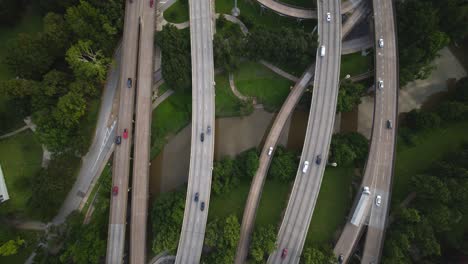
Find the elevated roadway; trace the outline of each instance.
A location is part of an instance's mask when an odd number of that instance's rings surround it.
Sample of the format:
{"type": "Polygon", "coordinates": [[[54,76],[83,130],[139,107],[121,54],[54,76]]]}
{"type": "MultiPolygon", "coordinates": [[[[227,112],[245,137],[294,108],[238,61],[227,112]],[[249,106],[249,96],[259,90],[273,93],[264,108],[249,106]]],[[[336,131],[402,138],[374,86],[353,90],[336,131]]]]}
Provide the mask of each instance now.
{"type": "MultiPolygon", "coordinates": [[[[257,0],[258,3],[267,8],[279,14],[295,18],[302,19],[316,19],[318,18],[317,14],[317,10],[298,7],[289,5],[282,2],[278,0],[257,0]]],[[[355,9],[362,0],[347,0],[341,4],[341,14],[345,14],[355,9]]]]}
{"type": "Polygon", "coordinates": [[[215,114],[214,97],[215,93],[214,86],[213,37],[213,29],[214,23],[213,19],[214,1],[208,0],[189,0],[192,73],[192,121],[191,144],[191,154],[186,202],[185,206],[184,217],[175,263],[187,264],[192,263],[199,263],[203,245],[210,198],[212,172],[214,149],[214,124],[215,114]],[[195,193],[199,193],[199,201],[194,202],[195,193]],[[200,208],[204,202],[204,211],[200,208]],[[211,131],[207,133],[210,126],[211,131]]]}
{"type": "Polygon", "coordinates": [[[137,77],[135,121],[133,170],[132,179],[132,198],[130,230],[130,263],[135,264],[142,264],[146,263],[146,241],[147,235],[146,230],[147,224],[149,171],[150,159],[150,136],[151,132],[152,100],[153,62],[154,33],[155,29],[154,24],[156,3],[151,8],[147,0],[142,2],[139,12],[140,23],[139,28],[138,68],[137,77]]]}
{"type": "MultiPolygon", "coordinates": [[[[269,133],[260,156],[259,166],[252,182],[244,211],[239,241],[236,256],[235,263],[239,264],[244,263],[247,257],[250,243],[251,236],[253,231],[257,208],[259,203],[265,178],[269,168],[271,160],[271,157],[267,155],[270,147],[271,147],[275,150],[279,136],[287,119],[298,102],[302,94],[310,83],[310,82],[314,75],[315,64],[312,64],[299,79],[296,83],[290,94],[286,99],[275,120],[269,133]]],[[[346,36],[351,30],[360,20],[351,18],[355,16],[361,19],[365,17],[361,14],[366,11],[358,7],[345,24],[346,31],[342,31],[342,36],[346,36]],[[352,23],[352,26],[347,25],[352,23]]]]}
{"type": "MultiPolygon", "coordinates": [[[[374,113],[370,148],[367,162],[365,167],[363,180],[361,186],[370,186],[372,201],[371,207],[367,209],[368,227],[362,263],[379,262],[386,222],[390,203],[390,192],[394,158],[397,114],[398,73],[397,68],[396,36],[393,5],[392,1],[387,1],[373,0],[375,32],[375,66],[376,86],[378,88],[378,81],[383,80],[384,89],[376,89],[374,108],[374,113]],[[375,200],[377,195],[381,195],[381,205],[377,207],[375,200]],[[378,42],[381,37],[384,41],[384,47],[380,49],[378,42]],[[387,129],[387,120],[391,120],[393,128],[387,129]]],[[[342,255],[344,262],[348,261],[365,227],[365,223],[355,226],[347,222],[339,239],[334,249],[334,253],[338,256],[342,255]]]]}
{"type": "Polygon", "coordinates": [[[278,235],[277,246],[268,259],[268,263],[299,263],[300,258],[313,212],[319,192],[323,175],[326,165],[335,117],[338,91],[339,86],[342,26],[341,21],[340,0],[331,0],[329,1],[318,1],[318,25],[319,45],[324,46],[326,50],[325,54],[321,54],[320,47],[317,51],[313,95],[304,145],[295,181],[278,235]],[[326,17],[327,12],[331,12],[331,21],[327,22],[326,17]],[[287,254],[282,253],[287,248],[287,254]]]}
{"type": "Polygon", "coordinates": [[[362,259],[362,263],[379,263],[384,240],[387,219],[390,207],[391,189],[394,163],[398,109],[398,62],[395,21],[393,1],[374,0],[374,13],[375,35],[376,46],[378,46],[378,41],[381,37],[384,41],[384,48],[376,48],[376,79],[384,81],[384,89],[381,90],[377,89],[377,94],[381,99],[379,110],[374,113],[378,121],[377,125],[380,129],[379,133],[376,139],[379,146],[377,157],[373,157],[374,162],[376,163],[373,183],[374,189],[373,196],[381,195],[381,205],[372,204],[362,259]],[[393,129],[388,129],[386,126],[387,119],[391,121],[393,125],[393,129]]]}
{"type": "Polygon", "coordinates": [[[116,147],[114,154],[112,185],[118,188],[118,195],[111,195],[110,209],[106,263],[122,263],[124,254],[126,223],[127,202],[128,194],[128,184],[130,164],[130,152],[132,144],[132,121],[134,109],[134,94],[136,83],[136,68],[138,41],[138,15],[139,7],[142,1],[137,0],[133,0],[133,3],[126,1],[124,28],[122,47],[122,59],[119,88],[120,98],[118,121],[116,135],[122,135],[125,128],[128,132],[128,140],[122,137],[122,141],[120,145],[116,147]],[[127,88],[127,78],[132,78],[133,88],[127,88]]]}

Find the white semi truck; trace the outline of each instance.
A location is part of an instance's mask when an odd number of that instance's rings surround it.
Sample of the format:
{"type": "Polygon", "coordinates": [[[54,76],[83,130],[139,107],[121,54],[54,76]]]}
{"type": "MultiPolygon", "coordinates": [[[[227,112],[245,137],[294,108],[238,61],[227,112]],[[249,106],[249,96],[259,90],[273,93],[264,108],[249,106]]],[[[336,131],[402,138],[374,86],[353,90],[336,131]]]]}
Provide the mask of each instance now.
{"type": "Polygon", "coordinates": [[[370,196],[370,190],[368,186],[364,186],[362,191],[361,196],[355,209],[350,223],[356,226],[359,226],[362,221],[367,208],[369,204],[370,196]]]}

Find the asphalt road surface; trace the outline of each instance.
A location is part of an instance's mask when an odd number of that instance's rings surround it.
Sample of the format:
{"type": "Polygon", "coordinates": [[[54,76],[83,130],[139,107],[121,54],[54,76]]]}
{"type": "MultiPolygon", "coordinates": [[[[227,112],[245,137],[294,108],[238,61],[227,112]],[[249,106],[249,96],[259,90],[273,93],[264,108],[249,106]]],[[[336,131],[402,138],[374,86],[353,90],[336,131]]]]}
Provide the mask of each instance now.
{"type": "Polygon", "coordinates": [[[397,49],[394,11],[393,6],[393,1],[374,0],[375,45],[378,47],[379,38],[384,40],[384,47],[382,48],[376,48],[376,79],[383,81],[384,85],[383,89],[377,91],[380,102],[375,109],[375,120],[378,120],[379,134],[375,135],[378,145],[377,156],[372,159],[376,164],[374,176],[372,197],[381,196],[381,205],[377,206],[375,202],[372,205],[369,222],[362,259],[362,263],[379,263],[384,240],[386,222],[390,207],[391,186],[392,182],[395,148],[398,111],[398,88],[397,49]],[[393,127],[392,129],[387,128],[387,120],[391,120],[393,127]]]}
{"type": "Polygon", "coordinates": [[[185,206],[184,217],[175,263],[187,264],[192,263],[199,263],[203,245],[210,198],[212,166],[213,166],[214,144],[215,105],[214,98],[215,93],[214,86],[213,45],[213,16],[214,6],[210,5],[215,1],[205,0],[189,0],[192,73],[192,122],[191,145],[191,154],[186,202],[185,206]],[[199,201],[194,202],[195,193],[199,193],[199,201]],[[201,203],[205,204],[204,211],[201,210],[201,203]],[[212,131],[207,132],[209,125],[212,131]],[[202,142],[201,138],[202,132],[204,137],[202,142]]]}
{"type": "Polygon", "coordinates": [[[335,116],[339,83],[341,47],[341,23],[340,0],[332,0],[328,1],[318,2],[318,24],[319,46],[316,57],[315,79],[311,107],[305,141],[296,178],[279,233],[277,240],[277,249],[269,256],[268,263],[298,263],[305,241],[308,229],[320,188],[323,175],[326,165],[333,128],[335,116]],[[320,46],[322,45],[326,48],[325,55],[321,56],[320,46]],[[331,13],[331,21],[327,22],[326,16],[327,12],[331,13]],[[306,161],[309,163],[307,171],[303,171],[306,161]],[[322,162],[316,162],[319,156],[322,162]],[[286,248],[287,254],[282,253],[286,248]]]}
{"type": "MultiPolygon", "coordinates": [[[[309,9],[285,4],[280,1],[274,0],[257,0],[261,5],[277,13],[291,17],[302,19],[317,19],[317,10],[309,9]]],[[[341,4],[341,14],[347,13],[356,8],[362,0],[347,0],[341,4]]],[[[323,2],[323,0],[318,1],[323,2]]]]}
{"type": "MultiPolygon", "coordinates": [[[[397,98],[398,86],[396,42],[392,1],[375,0],[373,3],[374,9],[376,64],[376,87],[378,87],[378,81],[383,80],[384,89],[376,89],[373,124],[370,149],[361,186],[370,186],[372,201],[367,213],[369,223],[362,263],[378,262],[382,246],[386,220],[388,213],[390,198],[391,179],[393,171],[393,159],[395,148],[395,133],[397,113],[397,98]],[[378,194],[382,197],[381,206],[377,206],[375,201],[378,194]],[[384,41],[384,48],[379,47],[378,42],[381,37],[384,41]],[[391,120],[393,128],[387,129],[387,120],[391,120]]],[[[344,263],[348,260],[361,235],[364,228],[364,223],[357,227],[347,222],[343,231],[335,247],[334,252],[337,256],[343,255],[344,263]]]]}
{"type": "Polygon", "coordinates": [[[138,27],[139,23],[138,19],[141,1],[137,0],[133,0],[133,4],[126,0],[124,29],[122,47],[122,61],[119,87],[120,99],[118,121],[116,134],[122,136],[122,143],[116,147],[114,154],[112,186],[118,187],[118,194],[115,195],[111,194],[110,211],[106,263],[122,263],[125,241],[126,219],[127,207],[129,170],[130,166],[130,152],[132,144],[132,121],[134,109],[134,92],[136,88],[136,67],[138,44],[138,27]],[[127,89],[127,79],[132,77],[132,87],[127,89]],[[124,128],[128,130],[128,138],[124,140],[123,135],[124,128]]]}
{"type": "Polygon", "coordinates": [[[155,10],[156,4],[151,7],[148,0],[144,0],[140,10],[140,16],[141,20],[140,27],[139,50],[138,59],[138,71],[137,76],[138,84],[136,91],[135,129],[134,152],[132,183],[132,197],[130,235],[130,263],[135,264],[142,264],[146,263],[146,252],[147,224],[149,172],[150,162],[150,145],[152,106],[153,59],[155,10]]]}

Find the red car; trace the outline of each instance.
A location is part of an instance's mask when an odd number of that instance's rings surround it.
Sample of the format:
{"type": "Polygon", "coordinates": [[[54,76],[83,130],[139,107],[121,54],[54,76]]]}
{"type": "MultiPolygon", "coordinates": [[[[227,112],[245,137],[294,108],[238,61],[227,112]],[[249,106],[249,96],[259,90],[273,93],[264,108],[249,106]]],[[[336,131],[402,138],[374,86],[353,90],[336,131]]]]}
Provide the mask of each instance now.
{"type": "Polygon", "coordinates": [[[127,139],[128,137],[128,133],[127,129],[124,129],[123,136],[124,139],[127,139]]]}
{"type": "Polygon", "coordinates": [[[152,8],[154,4],[154,0],[150,0],[149,4],[150,2],[150,7],[152,8]]]}
{"type": "Polygon", "coordinates": [[[112,192],[114,196],[118,194],[118,186],[114,186],[112,189],[112,192]]]}
{"type": "Polygon", "coordinates": [[[288,252],[288,249],[286,248],[284,248],[282,252],[281,257],[283,259],[287,256],[288,252]]]}

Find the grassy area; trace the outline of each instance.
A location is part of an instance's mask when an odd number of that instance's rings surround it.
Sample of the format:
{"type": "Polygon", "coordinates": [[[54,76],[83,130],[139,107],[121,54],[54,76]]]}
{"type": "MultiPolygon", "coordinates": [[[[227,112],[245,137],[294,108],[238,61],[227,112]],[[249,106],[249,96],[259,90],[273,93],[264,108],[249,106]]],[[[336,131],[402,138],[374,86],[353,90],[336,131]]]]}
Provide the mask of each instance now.
{"type": "Polygon", "coordinates": [[[93,201],[95,196],[98,195],[98,191],[102,183],[106,178],[106,177],[110,177],[112,176],[108,176],[112,173],[112,169],[111,166],[107,165],[106,165],[103,170],[92,190],[86,202],[81,211],[85,216],[87,212],[89,208],[89,207],[93,201]]]}
{"type": "Polygon", "coordinates": [[[264,104],[266,110],[275,111],[280,108],[290,91],[289,87],[293,85],[293,83],[271,71],[260,63],[254,62],[246,62],[241,64],[238,71],[234,75],[234,80],[239,91],[244,95],[252,97],[256,97],[259,102],[260,103],[264,104]]]}
{"type": "Polygon", "coordinates": [[[306,239],[306,243],[310,245],[321,245],[331,242],[336,231],[343,223],[352,201],[351,183],[353,176],[353,168],[335,168],[327,167],[322,182],[317,202],[306,239]]]}
{"type": "Polygon", "coordinates": [[[242,101],[235,96],[232,92],[230,88],[228,77],[226,73],[222,73],[215,76],[216,88],[215,106],[216,110],[216,116],[218,117],[237,116],[241,115],[242,101]]]}
{"type": "Polygon", "coordinates": [[[163,95],[166,91],[170,89],[167,85],[168,84],[164,83],[158,87],[158,96],[159,96],[163,95]]]}
{"type": "Polygon", "coordinates": [[[176,133],[190,122],[191,116],[191,93],[186,93],[176,92],[162,103],[153,111],[152,116],[151,148],[151,157],[154,158],[161,150],[166,143],[169,136],[176,133]]]}
{"type": "Polygon", "coordinates": [[[455,149],[464,141],[468,141],[468,122],[463,122],[459,123],[455,123],[443,128],[436,129],[432,131],[418,134],[415,146],[406,146],[399,144],[398,147],[395,168],[393,185],[392,204],[398,204],[413,190],[410,181],[412,176],[423,172],[429,168],[434,162],[439,160],[449,152],[455,149]]]}
{"type": "Polygon", "coordinates": [[[101,100],[98,98],[88,102],[87,110],[86,115],[83,119],[82,124],[81,122],[81,127],[86,143],[87,148],[85,149],[88,149],[91,144],[92,141],[94,136],[97,123],[97,120],[99,112],[101,100]]]}
{"type": "Polygon", "coordinates": [[[279,228],[282,220],[281,216],[283,211],[286,208],[289,192],[292,186],[292,185],[276,180],[267,180],[263,188],[262,194],[256,216],[255,225],[260,226],[272,225],[279,228]]]}
{"type": "Polygon", "coordinates": [[[211,195],[210,201],[209,216],[209,220],[216,218],[224,218],[231,214],[235,214],[238,218],[240,222],[243,214],[244,207],[248,194],[250,187],[250,181],[241,181],[238,187],[229,192],[219,196],[211,195]]]}
{"type": "Polygon", "coordinates": [[[14,211],[24,211],[26,207],[26,204],[31,194],[31,190],[30,183],[33,176],[40,170],[42,158],[42,148],[34,136],[33,133],[28,130],[7,139],[0,140],[0,161],[10,197],[10,200],[8,201],[0,207],[0,214],[5,214],[14,211]]]}
{"type": "Polygon", "coordinates": [[[188,1],[184,1],[178,0],[164,12],[164,18],[169,22],[176,23],[180,23],[185,22],[189,20],[189,10],[188,1]]]}
{"type": "Polygon", "coordinates": [[[348,74],[352,76],[360,74],[368,71],[373,69],[373,58],[372,54],[368,54],[367,56],[361,56],[361,55],[360,51],[356,53],[349,54],[347,55],[343,55],[341,58],[341,70],[340,77],[343,78],[348,74]]]}

